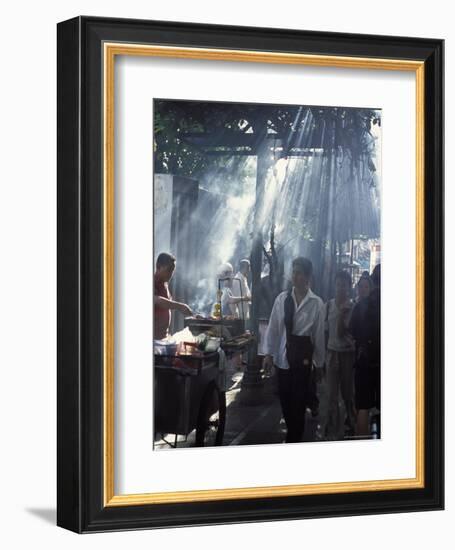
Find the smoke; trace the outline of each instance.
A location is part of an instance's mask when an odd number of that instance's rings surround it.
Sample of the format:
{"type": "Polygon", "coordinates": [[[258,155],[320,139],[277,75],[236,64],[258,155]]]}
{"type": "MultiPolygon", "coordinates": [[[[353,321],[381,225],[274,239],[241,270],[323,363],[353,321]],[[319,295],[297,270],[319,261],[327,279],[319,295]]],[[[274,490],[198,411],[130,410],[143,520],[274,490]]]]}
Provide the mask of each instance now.
{"type": "Polygon", "coordinates": [[[232,157],[220,168],[206,172],[200,182],[197,205],[188,221],[193,233],[189,243],[193,254],[197,259],[192,266],[186,266],[180,275],[184,280],[184,285],[193,290],[188,296],[188,303],[195,312],[205,315],[211,314],[217,295],[219,267],[228,261],[234,266],[234,275],[238,270],[240,260],[250,255],[252,239],[252,225],[256,192],[256,157],[232,157]]]}
{"type": "MultiPolygon", "coordinates": [[[[230,262],[234,267],[234,274],[238,271],[240,259],[250,258],[255,228],[255,208],[260,204],[258,224],[262,233],[264,248],[268,248],[273,229],[276,249],[286,268],[294,257],[304,255],[312,258],[317,272],[324,270],[325,254],[329,254],[329,246],[335,242],[347,242],[355,238],[378,238],[380,234],[380,129],[376,128],[367,144],[368,152],[354,157],[347,148],[338,146],[328,150],[314,147],[305,149],[305,144],[314,142],[311,136],[313,126],[307,111],[294,147],[300,147],[299,156],[275,158],[276,149],[270,144],[270,168],[267,170],[261,200],[256,201],[256,156],[232,156],[215,169],[208,171],[200,178],[197,203],[187,222],[190,235],[186,241],[192,260],[191,265],[178,265],[179,275],[188,291],[187,302],[194,311],[206,315],[211,313],[216,300],[217,276],[221,263],[230,262]]],[[[321,138],[327,141],[327,132],[334,131],[327,127],[321,138]]]]}

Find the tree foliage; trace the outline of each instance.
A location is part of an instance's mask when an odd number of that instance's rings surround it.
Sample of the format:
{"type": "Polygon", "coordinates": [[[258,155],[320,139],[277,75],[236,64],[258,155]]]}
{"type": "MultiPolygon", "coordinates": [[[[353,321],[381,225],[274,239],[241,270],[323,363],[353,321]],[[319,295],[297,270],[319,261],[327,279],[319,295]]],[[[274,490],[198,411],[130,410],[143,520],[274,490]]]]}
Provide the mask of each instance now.
{"type": "Polygon", "coordinates": [[[256,154],[266,138],[275,152],[275,157],[299,155],[304,148],[318,148],[328,151],[342,147],[355,160],[368,153],[371,146],[371,126],[381,123],[378,110],[331,107],[187,101],[155,100],[154,139],[155,172],[200,177],[205,171],[226,165],[226,159],[235,155],[256,154]]]}

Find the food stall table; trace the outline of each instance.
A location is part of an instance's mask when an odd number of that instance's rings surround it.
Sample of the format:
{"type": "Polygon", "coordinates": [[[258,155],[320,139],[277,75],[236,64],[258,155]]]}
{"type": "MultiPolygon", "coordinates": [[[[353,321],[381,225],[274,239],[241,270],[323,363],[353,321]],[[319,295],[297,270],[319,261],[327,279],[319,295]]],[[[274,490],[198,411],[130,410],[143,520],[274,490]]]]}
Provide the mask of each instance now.
{"type": "Polygon", "coordinates": [[[181,435],[187,436],[196,429],[196,446],[222,445],[226,415],[226,402],[224,386],[221,382],[222,376],[219,366],[219,355],[216,351],[212,353],[177,355],[173,356],[155,355],[154,380],[155,412],[155,422],[154,429],[155,433],[181,435]]]}

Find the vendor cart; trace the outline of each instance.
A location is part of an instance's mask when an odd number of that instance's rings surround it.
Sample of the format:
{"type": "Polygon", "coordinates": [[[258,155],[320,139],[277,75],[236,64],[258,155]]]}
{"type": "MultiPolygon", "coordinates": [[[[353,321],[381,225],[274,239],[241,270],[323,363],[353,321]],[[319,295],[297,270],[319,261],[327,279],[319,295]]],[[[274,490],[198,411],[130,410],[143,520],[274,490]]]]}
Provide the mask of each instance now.
{"type": "Polygon", "coordinates": [[[205,446],[222,445],[226,418],[226,403],[225,390],[219,365],[219,356],[217,352],[196,355],[174,356],[155,355],[154,382],[155,408],[155,434],[161,434],[164,441],[172,446],[177,446],[177,435],[187,436],[196,429],[195,442],[196,446],[205,446]],[[165,434],[175,434],[175,440],[173,444],[165,439],[165,434]]]}

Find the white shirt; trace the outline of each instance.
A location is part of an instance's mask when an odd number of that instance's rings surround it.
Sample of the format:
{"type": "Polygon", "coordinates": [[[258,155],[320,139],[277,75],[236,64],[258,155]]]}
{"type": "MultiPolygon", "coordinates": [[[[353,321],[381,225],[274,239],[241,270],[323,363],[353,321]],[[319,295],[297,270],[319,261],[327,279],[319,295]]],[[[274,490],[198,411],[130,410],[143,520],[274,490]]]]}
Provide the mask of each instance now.
{"type": "MultiPolygon", "coordinates": [[[[235,291],[235,295],[239,297],[251,297],[251,295],[247,279],[245,275],[239,272],[235,275],[235,279],[233,281],[233,288],[235,291]]],[[[240,317],[245,320],[249,319],[249,302],[241,302],[238,304],[240,313],[240,317]]]]}
{"type": "MultiPolygon", "coordinates": [[[[340,309],[337,307],[335,299],[333,299],[328,301],[324,308],[325,327],[328,332],[328,340],[327,349],[338,352],[349,351],[354,351],[355,348],[354,341],[351,335],[347,331],[342,337],[338,333],[338,327],[339,317],[341,313],[340,309]]],[[[345,320],[345,326],[348,327],[352,313],[353,305],[350,300],[345,306],[349,307],[349,311],[346,315],[345,320]]]]}
{"type": "Polygon", "coordinates": [[[232,303],[232,299],[234,296],[230,287],[224,287],[222,290],[221,304],[222,308],[222,316],[233,316],[239,319],[239,311],[237,303],[232,303]]]}
{"type": "MultiPolygon", "coordinates": [[[[317,296],[309,289],[305,297],[298,306],[293,288],[292,293],[295,309],[293,323],[293,334],[299,336],[310,336],[313,346],[313,360],[317,368],[324,366],[325,356],[324,313],[324,305],[321,299],[317,296]]],[[[290,368],[286,356],[286,331],[284,321],[284,303],[288,293],[283,291],[276,299],[274,303],[265,336],[263,350],[266,355],[272,355],[274,359],[274,364],[279,368],[286,369],[290,368]]]]}

